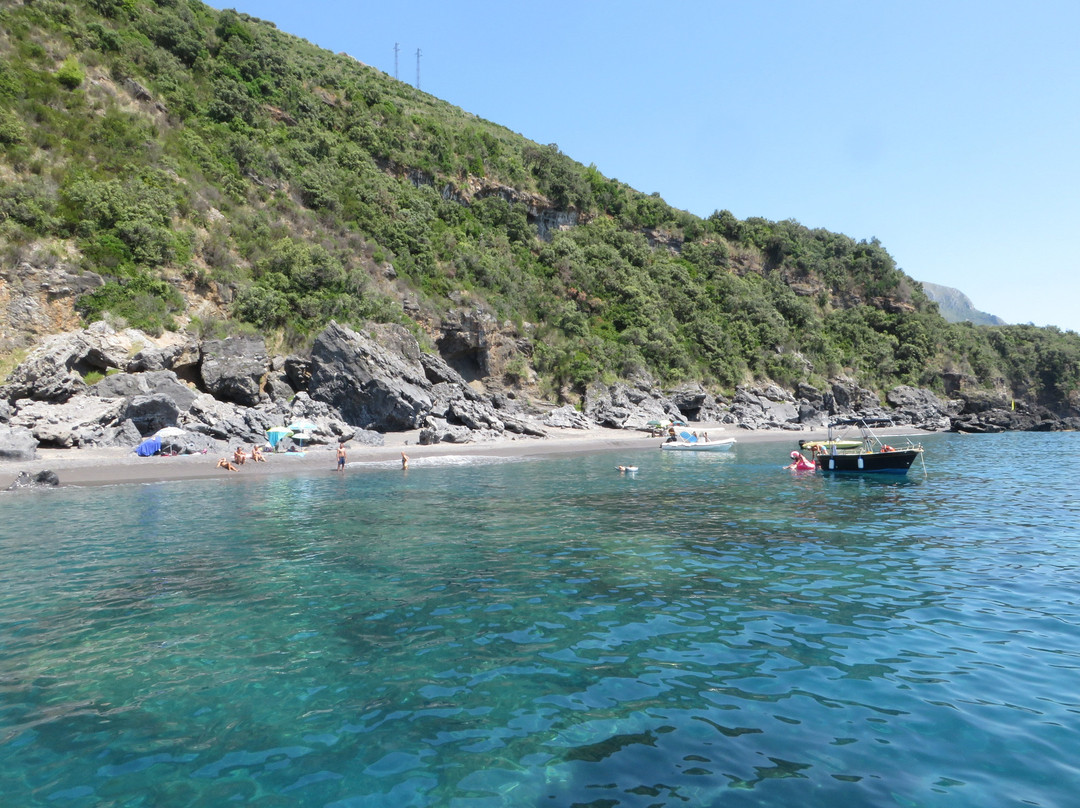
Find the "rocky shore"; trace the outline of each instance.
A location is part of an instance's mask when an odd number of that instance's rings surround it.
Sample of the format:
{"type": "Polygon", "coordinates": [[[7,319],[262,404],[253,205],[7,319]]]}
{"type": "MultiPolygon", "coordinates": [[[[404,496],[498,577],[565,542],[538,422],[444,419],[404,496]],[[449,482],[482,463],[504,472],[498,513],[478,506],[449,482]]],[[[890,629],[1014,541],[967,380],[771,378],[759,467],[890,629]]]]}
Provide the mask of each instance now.
{"type": "MultiPolygon", "coordinates": [[[[354,450],[401,446],[488,446],[515,440],[540,441],[554,436],[602,430],[634,439],[645,438],[651,422],[684,421],[691,430],[710,424],[739,434],[822,430],[830,420],[843,417],[890,418],[894,425],[928,431],[997,432],[1007,430],[1078,429],[1080,419],[1060,417],[1047,410],[1030,408],[984,393],[943,399],[928,390],[901,386],[889,391],[884,399],[848,379],[836,378],[823,391],[802,383],[792,392],[773,385],[738,388],[730,401],[693,384],[665,391],[649,378],[590,387],[578,405],[547,403],[481,377],[467,379],[438,353],[424,352],[414,334],[397,325],[372,325],[359,332],[333,322],[318,335],[308,356],[271,356],[262,338],[243,336],[203,340],[187,334],[167,334],[159,338],[97,322],[89,328],[50,337],[16,367],[0,391],[0,460],[13,465],[36,460],[39,451],[72,450],[129,454],[143,440],[170,426],[159,453],[170,456],[223,456],[239,446],[265,445],[268,430],[304,421],[312,425],[300,436],[284,437],[277,449],[289,449],[302,436],[312,457],[343,440],[354,450]]],[[[481,340],[465,349],[467,367],[485,367],[481,340]]],[[[459,345],[452,358],[460,360],[463,352],[459,345]]]]}

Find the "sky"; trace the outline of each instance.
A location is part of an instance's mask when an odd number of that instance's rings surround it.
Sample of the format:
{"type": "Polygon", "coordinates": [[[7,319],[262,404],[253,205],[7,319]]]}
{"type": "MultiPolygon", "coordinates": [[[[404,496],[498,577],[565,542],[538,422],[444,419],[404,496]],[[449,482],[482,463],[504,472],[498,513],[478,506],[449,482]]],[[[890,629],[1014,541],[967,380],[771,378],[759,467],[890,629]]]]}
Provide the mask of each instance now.
{"type": "Polygon", "coordinates": [[[476,0],[238,0],[229,7],[275,23],[279,28],[416,85],[419,48],[419,89],[542,144],[556,144],[567,156],[646,193],[656,192],[670,205],[703,217],[725,208],[741,219],[756,216],[840,232],[857,240],[877,238],[908,276],[960,289],[978,308],[1008,321],[1080,331],[1080,249],[1074,247],[1080,216],[1080,5],[1076,0],[849,0],[673,0],[663,3],[628,0],[550,0],[540,3],[476,0]]]}

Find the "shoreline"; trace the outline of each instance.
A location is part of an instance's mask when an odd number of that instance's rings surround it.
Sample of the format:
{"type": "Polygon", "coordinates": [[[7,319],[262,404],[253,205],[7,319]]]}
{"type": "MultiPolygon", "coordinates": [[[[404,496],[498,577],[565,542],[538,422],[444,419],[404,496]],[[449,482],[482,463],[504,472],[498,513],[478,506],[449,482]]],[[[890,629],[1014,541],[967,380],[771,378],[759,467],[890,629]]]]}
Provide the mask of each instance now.
{"type": "MultiPolygon", "coordinates": [[[[314,446],[301,456],[267,452],[265,463],[247,462],[235,472],[216,467],[220,454],[138,457],[131,448],[38,449],[36,460],[0,463],[0,492],[9,487],[20,473],[55,472],[61,487],[80,487],[236,477],[327,474],[336,474],[335,444],[314,446]]],[[[546,438],[514,436],[499,440],[465,444],[444,443],[425,445],[418,444],[419,430],[385,433],[383,446],[346,445],[347,456],[346,473],[351,465],[399,460],[403,450],[412,461],[433,457],[466,456],[528,457],[639,450],[659,446],[663,438],[650,436],[637,431],[597,427],[590,429],[550,429],[546,438]]],[[[825,438],[826,430],[759,430],[729,429],[720,424],[692,424],[692,430],[747,443],[790,441],[795,446],[802,439],[825,438]]],[[[895,427],[880,431],[882,435],[932,435],[909,427],[895,427]]],[[[44,490],[38,486],[27,490],[44,490]]]]}

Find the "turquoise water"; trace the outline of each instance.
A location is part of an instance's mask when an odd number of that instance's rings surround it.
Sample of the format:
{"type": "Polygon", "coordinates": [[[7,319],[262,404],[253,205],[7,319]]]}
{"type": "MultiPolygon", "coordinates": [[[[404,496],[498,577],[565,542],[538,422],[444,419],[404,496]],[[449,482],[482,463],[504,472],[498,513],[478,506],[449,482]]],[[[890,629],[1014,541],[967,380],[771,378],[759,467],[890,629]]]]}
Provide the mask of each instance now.
{"type": "Polygon", "coordinates": [[[791,444],[738,444],[730,454],[621,453],[536,460],[414,460],[406,473],[392,464],[352,464],[345,475],[219,480],[6,495],[0,501],[0,788],[4,806],[591,806],[1076,806],[1080,772],[1080,495],[1076,489],[1080,434],[930,437],[926,464],[899,480],[783,472],[791,444]],[[636,463],[636,475],[616,473],[615,463],[636,463]]]}

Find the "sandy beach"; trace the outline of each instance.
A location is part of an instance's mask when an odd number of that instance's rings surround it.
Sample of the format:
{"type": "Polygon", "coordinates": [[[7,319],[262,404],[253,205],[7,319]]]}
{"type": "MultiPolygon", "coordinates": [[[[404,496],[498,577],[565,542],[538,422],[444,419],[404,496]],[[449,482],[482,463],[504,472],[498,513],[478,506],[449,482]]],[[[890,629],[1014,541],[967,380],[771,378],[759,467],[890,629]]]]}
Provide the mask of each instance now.
{"type": "MultiPolygon", "coordinates": [[[[32,474],[45,470],[55,472],[62,486],[83,486],[148,483],[172,480],[221,478],[237,475],[311,475],[336,473],[335,445],[313,445],[302,455],[266,454],[267,462],[255,463],[249,460],[235,472],[216,467],[221,454],[139,457],[129,448],[39,449],[35,460],[0,464],[0,491],[10,486],[21,472],[32,474]]],[[[347,443],[347,470],[365,464],[400,460],[402,451],[407,453],[413,468],[425,458],[453,456],[478,456],[523,457],[566,454],[630,451],[659,447],[662,439],[638,431],[601,428],[585,429],[551,429],[545,438],[514,436],[495,441],[464,444],[443,443],[422,446],[418,442],[419,430],[384,434],[384,446],[376,447],[347,443]]],[[[785,460],[787,449],[797,447],[798,440],[827,437],[825,430],[748,430],[716,424],[693,424],[692,431],[708,432],[711,438],[734,438],[740,443],[772,441],[785,443],[784,451],[778,450],[778,459],[785,460]]],[[[923,433],[908,427],[879,430],[882,435],[913,435],[916,439],[923,433]]]]}

